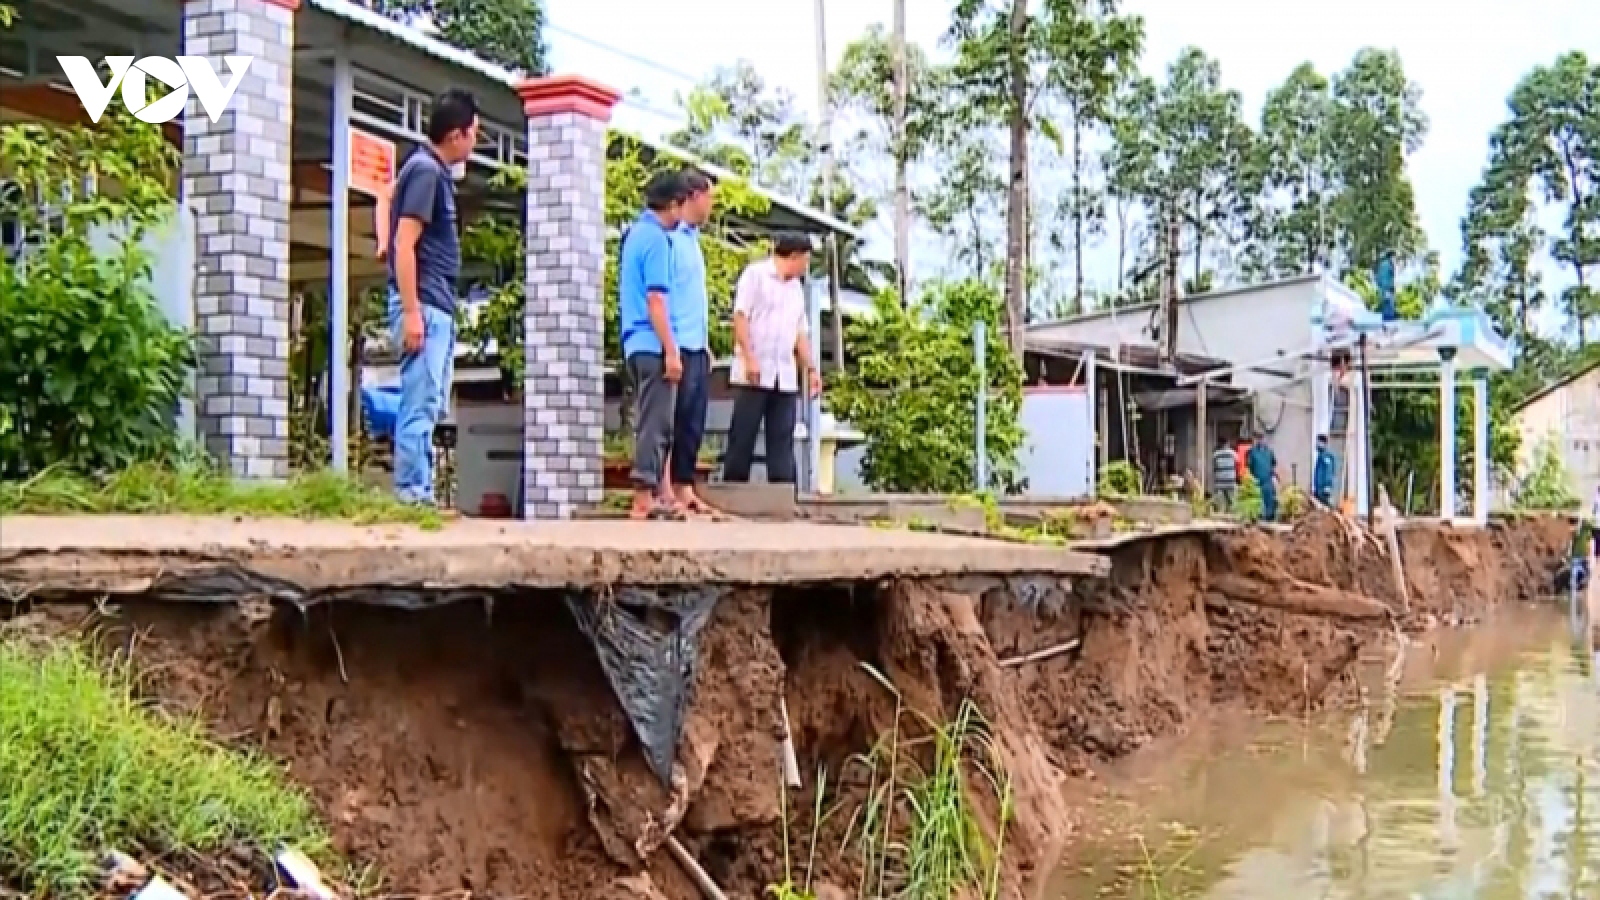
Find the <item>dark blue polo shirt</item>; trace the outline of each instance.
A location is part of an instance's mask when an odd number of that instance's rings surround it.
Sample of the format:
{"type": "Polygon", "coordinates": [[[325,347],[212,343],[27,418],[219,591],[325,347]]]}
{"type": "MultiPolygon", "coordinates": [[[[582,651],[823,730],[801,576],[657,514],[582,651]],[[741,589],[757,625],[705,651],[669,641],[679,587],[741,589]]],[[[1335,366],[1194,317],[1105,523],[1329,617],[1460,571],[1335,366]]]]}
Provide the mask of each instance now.
{"type": "MultiPolygon", "coordinates": [[[[422,146],[412,153],[400,170],[396,183],[389,224],[392,245],[402,218],[412,218],[421,222],[424,227],[416,245],[418,300],[454,316],[456,305],[456,283],[460,273],[461,261],[454,186],[449,167],[439,159],[430,147],[422,146]]],[[[395,253],[389,252],[389,287],[397,289],[394,264],[395,253]]]]}

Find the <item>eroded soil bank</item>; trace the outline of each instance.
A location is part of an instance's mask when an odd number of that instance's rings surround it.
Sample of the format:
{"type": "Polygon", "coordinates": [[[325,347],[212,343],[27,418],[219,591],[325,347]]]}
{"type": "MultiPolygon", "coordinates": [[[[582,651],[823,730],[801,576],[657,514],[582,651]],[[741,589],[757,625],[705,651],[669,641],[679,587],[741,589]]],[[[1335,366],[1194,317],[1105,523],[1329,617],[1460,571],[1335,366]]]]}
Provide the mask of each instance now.
{"type": "MultiPolygon", "coordinates": [[[[1557,520],[1526,520],[1481,531],[1420,526],[1402,533],[1409,610],[1381,545],[1333,517],[1320,517],[1285,535],[1258,531],[1165,538],[1133,544],[1115,553],[1110,580],[1072,584],[1045,579],[898,580],[885,583],[736,589],[723,598],[703,636],[694,692],[671,788],[650,773],[592,650],[556,594],[531,594],[410,611],[351,604],[249,611],[249,605],[128,603],[108,617],[91,606],[53,605],[22,612],[30,628],[83,632],[128,651],[150,673],[145,687],[153,700],[204,716],[221,740],[266,749],[312,791],[347,857],[377,866],[394,892],[542,898],[696,897],[698,891],[664,847],[673,833],[731,896],[753,898],[784,877],[780,750],[785,706],[806,787],[790,796],[787,838],[795,861],[810,857],[816,772],[827,771],[826,820],[817,832],[816,881],[855,897],[862,864],[845,845],[870,783],[861,759],[896,722],[897,699],[862,664],[873,667],[901,693],[899,702],[938,721],[955,716],[964,699],[981,709],[1013,790],[1015,810],[1005,838],[1003,896],[1031,898],[1076,827],[1066,783],[1157,738],[1182,732],[1223,706],[1278,714],[1345,700],[1353,662],[1366,644],[1394,631],[1476,619],[1495,606],[1541,594],[1571,531],[1557,520]]],[[[999,815],[991,794],[968,785],[991,831],[999,815]]]]}

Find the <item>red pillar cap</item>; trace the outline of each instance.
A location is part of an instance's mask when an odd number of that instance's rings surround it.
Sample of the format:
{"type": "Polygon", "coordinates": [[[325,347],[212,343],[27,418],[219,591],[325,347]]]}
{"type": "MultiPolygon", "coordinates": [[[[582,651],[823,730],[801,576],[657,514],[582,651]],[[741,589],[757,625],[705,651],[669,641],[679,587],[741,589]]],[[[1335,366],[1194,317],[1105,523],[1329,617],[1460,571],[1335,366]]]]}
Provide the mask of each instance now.
{"type": "Polygon", "coordinates": [[[522,100],[525,114],[530,117],[570,112],[584,115],[602,122],[609,121],[612,109],[621,98],[620,92],[590,79],[576,75],[558,75],[524,80],[515,89],[522,100]]]}

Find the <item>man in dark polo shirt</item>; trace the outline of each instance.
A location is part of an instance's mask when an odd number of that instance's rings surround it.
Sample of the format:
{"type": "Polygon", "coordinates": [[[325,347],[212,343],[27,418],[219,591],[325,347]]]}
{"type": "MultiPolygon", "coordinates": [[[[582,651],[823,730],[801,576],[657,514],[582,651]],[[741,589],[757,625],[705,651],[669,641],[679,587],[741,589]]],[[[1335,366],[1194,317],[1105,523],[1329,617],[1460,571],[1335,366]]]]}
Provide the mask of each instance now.
{"type": "Polygon", "coordinates": [[[434,505],[433,430],[448,410],[455,341],[456,284],[460,270],[460,252],[453,172],[462,168],[477,142],[478,116],[475,98],[463,90],[449,90],[434,100],[427,128],[429,143],[413,152],[402,167],[394,185],[389,220],[389,278],[388,319],[395,346],[401,354],[401,396],[394,436],[394,470],[396,495],[404,502],[434,505]]]}

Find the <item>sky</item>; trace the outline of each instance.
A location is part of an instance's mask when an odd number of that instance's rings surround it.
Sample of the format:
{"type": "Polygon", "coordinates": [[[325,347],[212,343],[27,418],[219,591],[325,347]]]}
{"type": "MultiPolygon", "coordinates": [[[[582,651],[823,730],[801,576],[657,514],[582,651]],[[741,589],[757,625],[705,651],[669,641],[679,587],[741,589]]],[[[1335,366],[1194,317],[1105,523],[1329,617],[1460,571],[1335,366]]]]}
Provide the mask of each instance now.
{"type": "MultiPolygon", "coordinates": [[[[1257,123],[1264,95],[1300,63],[1308,60],[1326,75],[1344,67],[1360,47],[1397,48],[1410,76],[1421,85],[1430,128],[1424,147],[1409,161],[1422,223],[1448,274],[1460,259],[1459,222],[1486,160],[1489,132],[1505,118],[1505,99],[1523,73],[1574,48],[1600,55],[1600,0],[1343,0],[1337,3],[1284,0],[1123,0],[1123,11],[1144,16],[1148,36],[1141,68],[1157,76],[1185,45],[1195,44],[1220,61],[1226,85],[1241,92],[1250,122],[1257,123]]],[[[650,3],[627,0],[545,0],[551,28],[547,32],[554,71],[582,73],[643,96],[618,110],[616,124],[653,135],[680,125],[674,98],[719,66],[749,58],[770,84],[787,87],[810,115],[816,110],[815,0],[678,0],[650,3]]],[[[891,0],[827,0],[827,43],[831,66],[847,43],[874,23],[889,23],[891,0]]],[[[949,20],[950,0],[908,0],[908,39],[936,49],[949,20]]]]}

